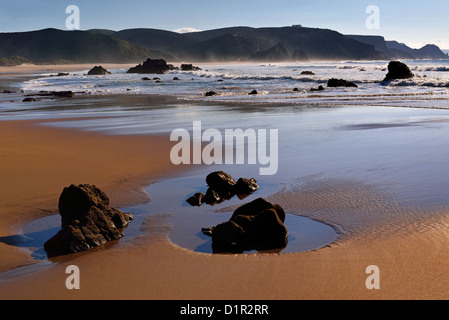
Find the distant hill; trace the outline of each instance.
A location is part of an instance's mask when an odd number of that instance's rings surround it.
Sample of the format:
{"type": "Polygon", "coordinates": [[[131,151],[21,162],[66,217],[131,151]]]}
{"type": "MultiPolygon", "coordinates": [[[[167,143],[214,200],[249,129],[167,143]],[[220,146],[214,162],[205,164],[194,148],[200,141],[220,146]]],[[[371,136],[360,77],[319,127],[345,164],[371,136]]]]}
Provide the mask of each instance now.
{"type": "Polygon", "coordinates": [[[47,63],[69,62],[74,63],[88,63],[103,62],[118,63],[137,62],[145,59],[149,56],[163,55],[162,53],[115,38],[109,35],[85,31],[65,31],[54,29],[45,29],[37,31],[14,33],[0,33],[0,57],[9,57],[18,56],[38,64],[47,63]]]}
{"type": "Polygon", "coordinates": [[[392,59],[449,59],[445,52],[435,45],[430,44],[423,47],[419,49],[413,49],[402,43],[395,41],[386,41],[384,37],[378,36],[350,35],[347,36],[360,42],[368,44],[374,46],[376,50],[383,53],[387,56],[392,59]]]}
{"type": "Polygon", "coordinates": [[[118,31],[103,29],[93,29],[85,31],[67,31],[52,29],[13,33],[0,33],[0,64],[11,65],[27,62],[39,64],[48,63],[140,63],[148,58],[175,61],[197,62],[268,61],[349,60],[371,60],[404,58],[411,59],[447,59],[447,55],[434,45],[427,45],[420,49],[413,49],[395,41],[387,41],[381,36],[371,36],[344,35],[333,30],[301,27],[260,28],[244,27],[231,27],[184,34],[169,31],[153,29],[130,29],[118,31]]]}

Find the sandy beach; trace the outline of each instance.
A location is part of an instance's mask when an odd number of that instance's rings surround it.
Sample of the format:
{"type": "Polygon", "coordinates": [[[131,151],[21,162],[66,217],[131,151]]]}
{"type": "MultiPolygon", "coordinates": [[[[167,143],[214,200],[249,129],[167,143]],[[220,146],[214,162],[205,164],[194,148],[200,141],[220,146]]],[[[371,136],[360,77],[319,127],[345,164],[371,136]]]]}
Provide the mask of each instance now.
{"type": "MultiPolygon", "coordinates": [[[[307,212],[310,217],[337,227],[341,235],[337,241],[321,249],[301,253],[216,255],[193,252],[173,244],[164,232],[143,236],[133,245],[116,243],[83,253],[51,259],[50,263],[34,261],[27,250],[0,241],[0,299],[67,299],[236,300],[361,299],[446,299],[449,279],[445,276],[449,259],[449,220],[445,206],[424,207],[401,203],[392,196],[359,181],[329,180],[327,184],[310,183],[276,193],[268,199],[281,205],[286,209],[307,212]],[[77,265],[81,273],[81,290],[67,290],[65,269],[68,265],[77,265]],[[366,267],[376,265],[380,270],[380,290],[368,290],[365,284],[367,278],[366,267]]],[[[17,234],[25,223],[40,217],[56,214],[58,197],[63,188],[71,184],[86,183],[97,185],[107,193],[115,207],[127,207],[150,200],[152,195],[144,193],[143,188],[154,182],[189,171],[190,167],[176,167],[168,161],[171,144],[168,136],[146,135],[112,135],[39,125],[39,120],[0,121],[0,153],[1,169],[0,240],[17,234]]],[[[18,69],[26,74],[37,69],[18,69]]]]}

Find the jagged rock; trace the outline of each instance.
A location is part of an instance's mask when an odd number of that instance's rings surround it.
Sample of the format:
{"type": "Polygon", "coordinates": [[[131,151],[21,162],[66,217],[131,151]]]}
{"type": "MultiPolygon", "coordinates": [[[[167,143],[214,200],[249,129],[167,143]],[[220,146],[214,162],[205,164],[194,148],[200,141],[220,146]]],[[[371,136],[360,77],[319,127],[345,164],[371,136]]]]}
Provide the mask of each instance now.
{"type": "Polygon", "coordinates": [[[104,75],[111,74],[111,72],[110,72],[101,66],[94,66],[88,73],[88,75],[104,75]]]}
{"type": "Polygon", "coordinates": [[[85,251],[104,244],[109,241],[120,239],[123,235],[123,231],[129,224],[133,218],[132,214],[123,212],[110,206],[110,201],[106,194],[94,185],[83,184],[81,185],[72,185],[64,189],[59,198],[59,212],[61,216],[61,230],[44,244],[44,248],[49,257],[78,252],[85,251]]]}
{"type": "Polygon", "coordinates": [[[152,59],[148,58],[145,62],[129,69],[126,73],[150,74],[163,74],[171,69],[164,59],[152,59]]]}
{"type": "Polygon", "coordinates": [[[235,210],[230,220],[222,223],[214,227],[201,229],[204,234],[212,237],[212,248],[215,253],[226,252],[238,253],[251,250],[263,250],[282,249],[287,245],[288,239],[288,230],[284,224],[285,218],[285,213],[280,205],[271,203],[262,198],[259,198],[235,210]]]}
{"type": "Polygon", "coordinates": [[[203,202],[203,200],[205,196],[203,193],[199,192],[197,193],[196,193],[192,196],[186,200],[191,206],[201,206],[203,202]]]}
{"type": "Polygon", "coordinates": [[[328,80],[327,86],[330,87],[353,87],[358,88],[358,87],[355,83],[347,81],[343,79],[337,79],[331,78],[333,79],[328,80]]]}
{"type": "Polygon", "coordinates": [[[239,178],[237,182],[234,187],[234,193],[239,197],[237,198],[242,199],[255,192],[260,187],[257,185],[257,181],[253,178],[249,179],[245,178],[239,178]]]}
{"type": "Polygon", "coordinates": [[[412,78],[415,76],[414,75],[407,65],[399,61],[391,61],[388,66],[388,72],[386,76],[383,81],[387,81],[395,79],[407,79],[412,78]]]}
{"type": "Polygon", "coordinates": [[[206,194],[203,198],[203,202],[209,205],[215,205],[215,204],[223,202],[224,200],[216,191],[211,188],[208,188],[206,192],[206,194]]]}
{"type": "Polygon", "coordinates": [[[231,197],[235,194],[234,187],[236,183],[232,176],[222,171],[211,172],[206,178],[207,185],[219,195],[223,198],[231,197]]]}

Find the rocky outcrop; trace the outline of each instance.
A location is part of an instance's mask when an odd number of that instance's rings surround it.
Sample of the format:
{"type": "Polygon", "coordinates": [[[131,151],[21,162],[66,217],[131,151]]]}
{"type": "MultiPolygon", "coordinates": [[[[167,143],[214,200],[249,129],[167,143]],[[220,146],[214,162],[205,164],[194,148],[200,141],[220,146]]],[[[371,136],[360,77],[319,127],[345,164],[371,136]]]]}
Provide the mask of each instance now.
{"type": "Polygon", "coordinates": [[[414,75],[407,65],[399,61],[391,61],[388,66],[388,72],[386,76],[383,81],[383,82],[396,79],[407,79],[412,78],[415,76],[414,75]]]}
{"type": "Polygon", "coordinates": [[[288,231],[285,225],[285,212],[281,206],[277,204],[273,204],[262,198],[259,198],[238,208],[229,220],[214,227],[201,229],[204,234],[212,237],[212,247],[214,253],[222,253],[226,252],[233,253],[239,253],[252,250],[268,250],[281,249],[287,246],[288,240],[288,231]]]}
{"type": "Polygon", "coordinates": [[[121,238],[124,230],[129,224],[133,217],[131,213],[124,213],[118,209],[110,207],[110,201],[106,194],[94,185],[83,184],[81,185],[72,185],[64,189],[59,198],[59,212],[61,216],[61,230],[44,244],[44,248],[49,257],[78,252],[85,251],[104,244],[109,241],[115,240],[121,238]]]}
{"type": "Polygon", "coordinates": [[[150,74],[163,74],[170,70],[170,67],[165,60],[161,59],[152,59],[148,58],[145,62],[129,69],[126,73],[150,74]]]}
{"type": "Polygon", "coordinates": [[[180,67],[182,71],[201,71],[202,69],[196,66],[194,66],[191,64],[182,64],[181,67],[180,67]]]}
{"type": "Polygon", "coordinates": [[[206,178],[206,181],[208,188],[205,195],[199,192],[188,198],[186,201],[193,206],[200,206],[204,203],[210,205],[214,205],[230,199],[236,195],[239,199],[243,199],[255,192],[259,187],[256,180],[254,179],[241,178],[236,182],[232,176],[222,171],[211,172],[206,178]]]}
{"type": "Polygon", "coordinates": [[[328,80],[327,86],[330,87],[353,87],[358,88],[358,87],[355,83],[347,81],[343,79],[337,79],[331,78],[333,79],[328,80]]]}
{"type": "Polygon", "coordinates": [[[110,72],[101,66],[94,66],[88,73],[88,75],[107,75],[112,73],[110,72]]]}

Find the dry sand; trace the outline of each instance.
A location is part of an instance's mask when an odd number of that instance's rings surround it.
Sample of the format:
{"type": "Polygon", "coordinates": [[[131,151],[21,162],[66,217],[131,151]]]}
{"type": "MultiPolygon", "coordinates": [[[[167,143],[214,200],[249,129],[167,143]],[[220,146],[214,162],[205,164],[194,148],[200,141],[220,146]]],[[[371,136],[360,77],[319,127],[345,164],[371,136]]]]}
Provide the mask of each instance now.
{"type": "MultiPolygon", "coordinates": [[[[444,299],[448,297],[449,279],[446,275],[449,261],[449,221],[443,213],[397,222],[394,210],[409,210],[412,217],[415,209],[397,207],[382,195],[371,194],[366,200],[362,200],[364,189],[346,184],[329,197],[327,188],[318,186],[312,192],[302,189],[285,191],[270,198],[286,208],[304,208],[317,213],[312,217],[340,227],[341,236],[338,241],[322,249],[304,253],[272,254],[212,255],[192,252],[178,247],[171,243],[165,234],[142,237],[134,245],[110,245],[89,252],[57,258],[28,274],[9,273],[10,277],[0,275],[0,299],[243,299],[279,299],[286,300],[309,299],[444,299]],[[81,290],[66,290],[66,266],[76,264],[81,271],[81,290]],[[370,228],[358,228],[358,222],[368,213],[388,214],[393,211],[392,218],[370,228]],[[368,276],[365,272],[368,265],[377,265],[380,269],[380,290],[368,290],[364,284],[368,276]],[[348,212],[348,215],[332,216],[333,209],[348,212]]],[[[39,126],[32,122],[0,122],[1,203],[0,208],[0,238],[17,234],[22,223],[43,215],[56,214],[57,199],[63,187],[73,183],[88,183],[95,184],[106,191],[115,206],[124,206],[149,199],[142,192],[142,187],[154,181],[189,168],[175,168],[168,162],[170,145],[168,137],[144,136],[112,136],[39,126]]],[[[0,271],[5,271],[17,266],[35,263],[27,251],[0,242],[0,271]]]]}

